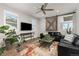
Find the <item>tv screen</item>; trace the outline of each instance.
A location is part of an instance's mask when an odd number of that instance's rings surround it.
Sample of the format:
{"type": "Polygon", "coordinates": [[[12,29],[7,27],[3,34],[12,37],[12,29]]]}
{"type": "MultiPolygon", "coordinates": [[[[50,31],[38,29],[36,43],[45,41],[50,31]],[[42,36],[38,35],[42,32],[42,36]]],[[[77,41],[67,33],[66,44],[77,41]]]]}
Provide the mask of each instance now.
{"type": "Polygon", "coordinates": [[[23,31],[28,30],[32,30],[32,24],[21,22],[21,30],[23,31]]]}

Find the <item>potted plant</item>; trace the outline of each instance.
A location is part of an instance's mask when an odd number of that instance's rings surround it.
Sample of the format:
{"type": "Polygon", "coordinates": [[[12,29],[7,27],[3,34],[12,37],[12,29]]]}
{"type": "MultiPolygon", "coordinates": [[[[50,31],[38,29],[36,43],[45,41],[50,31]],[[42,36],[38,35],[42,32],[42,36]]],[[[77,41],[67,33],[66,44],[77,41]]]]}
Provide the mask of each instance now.
{"type": "MultiPolygon", "coordinates": [[[[5,37],[5,41],[4,39],[5,43],[6,46],[4,46],[8,49],[10,49],[10,47],[11,47],[13,43],[17,42],[19,37],[18,36],[16,33],[15,29],[11,30],[9,30],[9,26],[6,25],[0,26],[0,41],[2,38],[2,42],[5,37]]],[[[0,43],[0,48],[2,48],[1,45],[0,43]]],[[[1,50],[2,52],[2,49],[1,50]]]]}
{"type": "Polygon", "coordinates": [[[2,25],[4,26],[0,26],[0,55],[3,53],[5,49],[4,48],[5,44],[3,39],[5,38],[6,29],[7,31],[9,28],[9,26],[5,25],[6,26],[2,25]]]}
{"type": "Polygon", "coordinates": [[[4,34],[6,35],[6,40],[5,40],[7,48],[7,49],[11,49],[10,48],[12,45],[13,44],[18,41],[18,37],[19,38],[17,34],[16,33],[15,29],[11,30],[9,30],[8,33],[4,34]]]}
{"type": "Polygon", "coordinates": [[[0,39],[3,39],[5,36],[6,30],[10,29],[9,28],[9,26],[5,25],[6,26],[2,25],[4,26],[0,26],[0,39]]]}
{"type": "Polygon", "coordinates": [[[0,54],[1,56],[4,51],[6,49],[3,47],[1,47],[0,50],[0,54]]]}
{"type": "Polygon", "coordinates": [[[5,33],[7,29],[8,31],[9,27],[10,26],[5,25],[1,26],[0,27],[0,33],[5,33]]]}

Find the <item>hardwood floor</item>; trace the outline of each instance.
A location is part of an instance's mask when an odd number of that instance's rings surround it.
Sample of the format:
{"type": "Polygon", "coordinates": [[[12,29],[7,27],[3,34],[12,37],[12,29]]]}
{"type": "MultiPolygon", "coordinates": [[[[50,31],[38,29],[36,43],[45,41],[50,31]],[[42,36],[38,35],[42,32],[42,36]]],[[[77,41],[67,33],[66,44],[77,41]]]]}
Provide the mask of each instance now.
{"type": "Polygon", "coordinates": [[[58,54],[57,48],[58,46],[58,42],[52,42],[51,46],[50,47],[50,48],[42,46],[40,46],[39,39],[40,38],[29,40],[26,42],[22,43],[20,47],[18,48],[22,50],[18,52],[16,48],[18,47],[12,46],[11,49],[7,50],[6,49],[2,55],[5,56],[28,56],[26,55],[31,56],[57,56],[58,54]],[[29,47],[32,47],[33,48],[31,54],[28,55],[27,52],[29,51],[29,47]],[[49,49],[50,49],[50,50],[49,51],[49,49]]]}

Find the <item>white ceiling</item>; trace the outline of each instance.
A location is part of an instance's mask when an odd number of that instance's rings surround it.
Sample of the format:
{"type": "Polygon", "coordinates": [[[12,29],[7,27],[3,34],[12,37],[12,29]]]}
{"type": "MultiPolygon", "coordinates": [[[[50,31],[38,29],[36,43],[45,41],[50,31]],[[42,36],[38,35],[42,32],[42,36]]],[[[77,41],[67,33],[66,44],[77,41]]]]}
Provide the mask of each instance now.
{"type": "Polygon", "coordinates": [[[43,4],[44,3],[7,3],[4,5],[8,5],[7,6],[15,9],[22,12],[30,15],[38,18],[45,17],[43,16],[49,17],[58,15],[67,13],[75,11],[78,5],[78,3],[48,3],[47,8],[56,9],[53,11],[46,11],[46,15],[45,16],[42,12],[38,13],[35,12],[38,12],[43,4]]]}

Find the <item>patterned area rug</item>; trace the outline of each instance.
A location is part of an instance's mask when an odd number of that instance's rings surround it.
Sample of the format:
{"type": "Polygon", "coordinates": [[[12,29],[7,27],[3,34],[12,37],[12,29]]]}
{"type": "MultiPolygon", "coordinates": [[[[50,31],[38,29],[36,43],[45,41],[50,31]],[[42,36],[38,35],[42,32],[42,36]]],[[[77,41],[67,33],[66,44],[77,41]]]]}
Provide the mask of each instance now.
{"type": "Polygon", "coordinates": [[[5,51],[3,55],[8,56],[57,56],[58,54],[57,50],[58,46],[58,42],[54,42],[56,41],[52,42],[52,43],[50,47],[45,47],[47,46],[43,47],[45,46],[40,46],[39,39],[33,39],[28,41],[24,43],[23,43],[21,47],[24,48],[19,52],[18,53],[15,47],[11,48],[13,49],[7,50],[5,51]]]}

